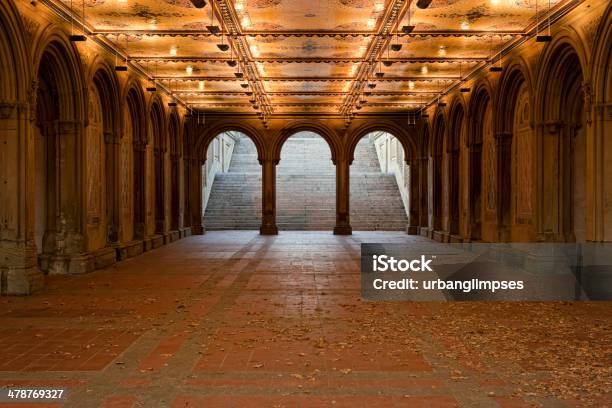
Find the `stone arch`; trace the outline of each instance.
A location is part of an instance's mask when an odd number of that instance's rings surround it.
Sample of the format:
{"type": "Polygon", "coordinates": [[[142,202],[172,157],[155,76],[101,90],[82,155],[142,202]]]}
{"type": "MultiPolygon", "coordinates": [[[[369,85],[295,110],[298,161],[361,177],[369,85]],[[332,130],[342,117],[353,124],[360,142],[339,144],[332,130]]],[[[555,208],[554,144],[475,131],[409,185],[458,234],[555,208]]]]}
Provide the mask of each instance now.
{"type": "MultiPolygon", "coordinates": [[[[119,85],[115,73],[108,63],[104,61],[97,61],[94,65],[90,82],[92,86],[90,93],[96,92],[98,97],[102,114],[102,133],[104,148],[102,153],[104,166],[103,170],[104,182],[100,184],[104,186],[105,224],[103,232],[107,243],[117,242],[119,238],[119,216],[118,156],[118,146],[121,133],[120,120],[121,114],[119,101],[119,85]]],[[[91,166],[92,162],[88,157],[87,164],[91,166]]],[[[89,143],[86,151],[91,151],[89,143]]],[[[89,185],[90,191],[93,186],[89,185]]]]}
{"type": "Polygon", "coordinates": [[[145,99],[140,82],[132,78],[125,88],[124,137],[122,157],[122,162],[131,161],[131,166],[127,165],[121,166],[126,170],[122,178],[122,189],[124,193],[124,220],[126,224],[132,218],[132,226],[125,225],[126,233],[126,239],[143,239],[145,235],[146,213],[146,196],[145,177],[146,173],[145,166],[146,147],[148,143],[145,110],[145,99]],[[130,186],[132,191],[132,197],[129,197],[130,186]],[[130,175],[128,169],[132,169],[130,175]]]}
{"type": "Polygon", "coordinates": [[[468,235],[471,240],[482,240],[482,226],[484,214],[483,195],[483,142],[486,136],[490,143],[490,135],[484,136],[491,129],[492,121],[492,97],[490,84],[485,79],[476,84],[473,91],[468,108],[469,113],[467,145],[468,151],[468,164],[467,169],[468,175],[468,190],[467,194],[468,212],[468,235]]]}
{"type": "Polygon", "coordinates": [[[446,119],[443,109],[438,108],[433,116],[432,129],[432,134],[431,153],[433,174],[432,175],[432,197],[431,201],[432,209],[432,220],[431,224],[434,231],[441,231],[443,228],[444,184],[444,173],[443,169],[444,163],[444,142],[446,138],[446,119]]]}
{"type": "Polygon", "coordinates": [[[0,62],[3,68],[0,78],[0,102],[11,101],[25,101],[28,96],[28,90],[29,84],[28,80],[31,76],[30,67],[27,50],[25,48],[26,41],[25,30],[19,12],[13,2],[7,2],[5,1],[0,3],[0,62]]]}
{"type": "Polygon", "coordinates": [[[181,139],[180,123],[177,111],[175,109],[170,112],[168,129],[169,133],[170,157],[170,186],[171,208],[171,229],[176,231],[181,227],[180,222],[181,217],[180,210],[180,164],[181,148],[180,137],[181,139]]]}
{"type": "Polygon", "coordinates": [[[591,104],[590,98],[593,97],[593,107],[587,106],[587,110],[593,110],[588,121],[592,121],[593,145],[588,147],[589,159],[592,163],[591,184],[593,193],[590,197],[587,225],[591,231],[588,238],[597,241],[612,241],[612,207],[604,203],[612,202],[612,188],[605,182],[612,179],[612,170],[609,164],[612,160],[612,144],[609,137],[612,131],[612,4],[610,4],[602,16],[600,24],[595,36],[595,43],[593,47],[592,70],[593,96],[587,95],[587,104],[591,104]]]}
{"type": "Polygon", "coordinates": [[[418,146],[414,135],[394,123],[384,122],[377,122],[373,123],[367,123],[354,130],[349,136],[346,145],[346,156],[350,164],[353,162],[355,149],[360,140],[365,136],[373,132],[382,131],[394,135],[401,144],[404,150],[405,161],[410,162],[417,154],[418,150],[418,146]]]}
{"type": "MultiPolygon", "coordinates": [[[[496,236],[491,238],[500,241],[505,242],[511,239],[515,201],[517,194],[516,186],[512,181],[518,167],[513,153],[516,149],[515,131],[514,127],[516,112],[516,106],[521,95],[525,94],[528,99],[529,106],[533,106],[533,91],[530,71],[522,58],[517,57],[508,63],[500,82],[494,119],[494,129],[495,147],[489,146],[495,153],[495,180],[491,184],[495,183],[496,193],[494,199],[488,199],[488,206],[494,201],[497,221],[496,236]]],[[[522,160],[527,161],[527,157],[523,155],[522,160]]],[[[531,108],[529,114],[533,115],[531,108]]],[[[524,186],[525,190],[530,187],[524,186]]]]}
{"type": "Polygon", "coordinates": [[[541,150],[538,155],[539,171],[540,200],[538,209],[540,217],[539,230],[542,239],[558,241],[584,241],[586,237],[586,117],[584,95],[584,85],[587,65],[581,47],[575,48],[576,42],[570,35],[560,35],[546,48],[541,60],[539,75],[540,85],[536,99],[536,119],[541,122],[541,150]]]}
{"type": "Polygon", "coordinates": [[[247,136],[255,144],[257,151],[258,160],[261,164],[266,156],[265,146],[263,138],[256,129],[243,123],[238,124],[234,123],[222,123],[210,128],[207,128],[197,136],[195,147],[198,157],[203,161],[206,159],[209,146],[213,139],[217,136],[222,133],[234,131],[239,132],[247,136]]]}
{"type": "Polygon", "coordinates": [[[33,53],[33,64],[36,72],[41,72],[40,67],[49,61],[53,61],[57,92],[62,98],[59,113],[59,119],[63,121],[78,121],[84,125],[87,114],[86,82],[84,76],[83,66],[76,46],[68,41],[65,35],[58,26],[49,26],[37,42],[37,45],[33,53]]]}
{"type": "Polygon", "coordinates": [[[36,53],[35,64],[38,84],[35,129],[35,186],[36,196],[35,219],[36,241],[39,248],[41,268],[52,273],[66,273],[72,271],[87,271],[91,266],[85,263],[72,264],[69,256],[81,253],[85,250],[83,231],[84,218],[83,191],[83,162],[82,158],[83,134],[86,119],[85,94],[82,67],[76,51],[58,32],[48,31],[36,53]]]}
{"type": "Polygon", "coordinates": [[[332,162],[335,164],[339,156],[340,148],[337,134],[330,128],[321,123],[314,122],[296,121],[288,124],[280,130],[273,140],[271,148],[271,157],[276,163],[280,162],[281,153],[282,147],[288,138],[299,132],[308,131],[315,133],[323,138],[327,143],[330,149],[332,162]]]}
{"type": "Polygon", "coordinates": [[[462,177],[461,146],[465,143],[466,135],[465,131],[467,122],[465,105],[462,96],[458,95],[452,101],[450,106],[446,147],[447,161],[448,201],[448,230],[451,235],[460,235],[461,211],[461,183],[462,177]]]}
{"type": "Polygon", "coordinates": [[[160,94],[155,94],[149,104],[148,116],[150,127],[150,139],[153,145],[154,189],[154,202],[155,232],[162,234],[166,231],[166,180],[165,175],[166,157],[168,146],[167,125],[165,111],[160,94]]]}

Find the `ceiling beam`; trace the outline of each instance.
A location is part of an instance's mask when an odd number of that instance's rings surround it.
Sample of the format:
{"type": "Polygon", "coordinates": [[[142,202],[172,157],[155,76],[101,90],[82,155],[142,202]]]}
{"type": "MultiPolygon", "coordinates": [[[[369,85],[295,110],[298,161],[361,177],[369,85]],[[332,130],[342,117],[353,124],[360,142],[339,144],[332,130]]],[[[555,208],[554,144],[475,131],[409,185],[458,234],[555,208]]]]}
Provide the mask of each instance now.
{"type": "MultiPolygon", "coordinates": [[[[364,62],[364,58],[338,58],[316,57],[295,57],[273,58],[262,57],[251,59],[255,62],[272,63],[284,64],[282,63],[359,63],[364,62]]],[[[181,62],[198,62],[225,63],[231,60],[235,60],[235,58],[227,57],[220,58],[216,57],[186,56],[171,56],[167,57],[153,56],[133,56],[130,60],[142,62],[159,62],[159,61],[180,63],[181,62]]],[[[389,61],[393,63],[466,63],[487,61],[490,57],[410,57],[406,58],[385,58],[385,61],[389,61]]]]}

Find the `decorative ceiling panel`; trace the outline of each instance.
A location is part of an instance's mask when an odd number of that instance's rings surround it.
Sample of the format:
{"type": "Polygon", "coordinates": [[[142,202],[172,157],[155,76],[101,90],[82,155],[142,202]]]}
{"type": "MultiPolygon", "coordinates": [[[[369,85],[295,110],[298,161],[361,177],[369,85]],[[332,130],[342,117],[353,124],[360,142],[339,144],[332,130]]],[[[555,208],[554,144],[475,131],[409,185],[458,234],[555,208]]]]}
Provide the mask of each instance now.
{"type": "Polygon", "coordinates": [[[428,9],[418,9],[411,0],[208,0],[204,8],[196,9],[189,0],[83,0],[63,0],[47,0],[74,18],[78,30],[80,21],[84,20],[90,33],[117,49],[118,62],[126,53],[130,61],[172,92],[177,100],[195,109],[271,114],[309,112],[342,113],[415,110],[435,100],[458,84],[457,80],[488,64],[504,48],[526,37],[536,22],[545,26],[547,16],[556,11],[568,12],[570,0],[550,0],[526,0],[433,0],[428,9]],[[211,25],[219,26],[222,35],[212,35],[207,28],[211,25]],[[416,26],[409,35],[403,35],[402,26],[416,26]],[[383,78],[375,75],[381,68],[381,61],[388,61],[392,65],[382,66],[383,78]],[[221,51],[219,44],[229,45],[228,51],[221,51]],[[392,52],[390,45],[402,47],[392,52]],[[235,77],[238,71],[244,78],[235,77]]]}

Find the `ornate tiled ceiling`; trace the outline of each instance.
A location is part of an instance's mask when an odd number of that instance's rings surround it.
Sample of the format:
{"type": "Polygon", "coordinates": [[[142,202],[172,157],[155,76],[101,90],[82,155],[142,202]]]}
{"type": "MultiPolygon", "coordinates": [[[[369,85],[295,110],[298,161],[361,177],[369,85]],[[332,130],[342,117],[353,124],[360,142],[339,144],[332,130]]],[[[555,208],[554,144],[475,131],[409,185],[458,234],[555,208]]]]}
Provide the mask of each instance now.
{"type": "MultiPolygon", "coordinates": [[[[487,65],[498,52],[524,38],[537,21],[542,21],[570,0],[518,0],[433,0],[427,9],[417,8],[415,0],[208,0],[205,7],[198,9],[188,0],[85,0],[85,20],[90,32],[100,39],[111,43],[136,64],[188,106],[203,110],[242,112],[262,112],[266,114],[311,112],[340,113],[414,110],[434,101],[469,75],[487,65]],[[221,33],[213,36],[207,28],[211,25],[220,26],[221,33]],[[217,47],[219,43],[230,44],[230,49],[224,52],[217,47]],[[410,34],[403,34],[402,26],[415,26],[410,34]],[[227,64],[230,60],[238,61],[235,67],[227,64]],[[237,71],[243,73],[244,78],[235,77],[237,71]],[[393,52],[391,45],[402,48],[393,52]]],[[[83,7],[82,0],[63,0],[63,8],[81,20],[83,7]]]]}

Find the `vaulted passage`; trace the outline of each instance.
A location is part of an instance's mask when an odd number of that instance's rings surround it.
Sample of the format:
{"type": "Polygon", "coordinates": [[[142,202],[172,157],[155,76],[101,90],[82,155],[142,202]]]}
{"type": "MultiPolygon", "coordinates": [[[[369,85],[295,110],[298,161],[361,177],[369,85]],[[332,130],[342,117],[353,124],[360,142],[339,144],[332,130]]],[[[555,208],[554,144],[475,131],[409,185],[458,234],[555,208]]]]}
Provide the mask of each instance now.
{"type": "MultiPolygon", "coordinates": [[[[455,298],[438,293],[440,302],[402,299],[378,302],[359,290],[369,276],[361,274],[360,244],[404,244],[409,250],[427,248],[450,256],[451,243],[468,252],[499,244],[504,253],[474,257],[474,267],[490,268],[489,258],[504,259],[536,280],[554,268],[555,292],[564,270],[551,254],[531,250],[552,245],[565,250],[562,258],[572,260],[568,299],[583,299],[608,287],[592,280],[605,275],[607,252],[592,266],[590,249],[612,241],[612,3],[599,0],[205,0],[0,0],[0,407],[8,387],[65,387],[67,399],[38,402],[49,407],[224,407],[228,406],[597,407],[611,405],[609,354],[612,315],[609,302],[441,302],[455,298]]],[[[469,273],[453,258],[430,273],[449,279],[469,273]]],[[[498,267],[493,275],[505,278],[508,271],[498,267]]]]}
{"type": "Polygon", "coordinates": [[[255,145],[246,135],[235,132],[227,132],[215,138],[209,151],[206,163],[203,167],[203,177],[205,181],[203,189],[204,227],[208,230],[258,230],[261,224],[261,167],[257,160],[257,151],[255,145]]]}

